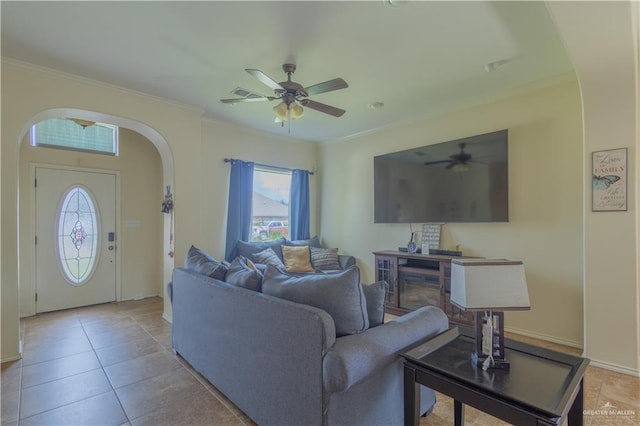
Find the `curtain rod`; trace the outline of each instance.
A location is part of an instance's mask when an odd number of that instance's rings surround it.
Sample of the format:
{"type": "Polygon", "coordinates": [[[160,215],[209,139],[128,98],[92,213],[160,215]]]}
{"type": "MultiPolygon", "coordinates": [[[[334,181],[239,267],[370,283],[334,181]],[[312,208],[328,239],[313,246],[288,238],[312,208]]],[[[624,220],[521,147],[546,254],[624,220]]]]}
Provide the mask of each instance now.
{"type": "MultiPolygon", "coordinates": [[[[260,167],[268,168],[276,170],[287,171],[292,171],[295,169],[285,167],[268,165],[254,162],[254,165],[260,167]]],[[[226,163],[230,163],[234,161],[245,161],[233,158],[224,158],[224,162],[226,163]]],[[[313,175],[316,173],[313,171],[307,171],[309,175],[313,175]]]]}

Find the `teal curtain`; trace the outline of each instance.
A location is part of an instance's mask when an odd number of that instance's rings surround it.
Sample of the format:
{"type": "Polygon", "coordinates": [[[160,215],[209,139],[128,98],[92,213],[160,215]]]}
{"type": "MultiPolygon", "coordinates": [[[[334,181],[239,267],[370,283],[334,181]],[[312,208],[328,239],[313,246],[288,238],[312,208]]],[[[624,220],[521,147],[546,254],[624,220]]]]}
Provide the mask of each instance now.
{"type": "Polygon", "coordinates": [[[237,255],[237,240],[249,241],[251,233],[251,227],[253,187],[253,179],[254,163],[237,160],[231,160],[231,171],[228,203],[226,244],[225,259],[229,261],[233,260],[237,255]]]}
{"type": "Polygon", "coordinates": [[[290,197],[289,238],[293,240],[310,239],[310,218],[309,195],[309,172],[306,170],[293,170],[291,180],[290,197]]]}

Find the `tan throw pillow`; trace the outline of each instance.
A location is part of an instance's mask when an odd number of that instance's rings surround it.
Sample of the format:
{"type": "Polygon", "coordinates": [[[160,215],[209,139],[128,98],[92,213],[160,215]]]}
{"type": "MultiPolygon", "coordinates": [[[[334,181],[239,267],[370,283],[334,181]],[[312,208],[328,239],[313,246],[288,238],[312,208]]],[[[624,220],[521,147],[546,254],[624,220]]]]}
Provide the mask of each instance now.
{"type": "Polygon", "coordinates": [[[310,253],[309,246],[288,246],[282,245],[283,258],[285,267],[287,272],[314,272],[314,269],[311,264],[310,259],[310,253]]]}

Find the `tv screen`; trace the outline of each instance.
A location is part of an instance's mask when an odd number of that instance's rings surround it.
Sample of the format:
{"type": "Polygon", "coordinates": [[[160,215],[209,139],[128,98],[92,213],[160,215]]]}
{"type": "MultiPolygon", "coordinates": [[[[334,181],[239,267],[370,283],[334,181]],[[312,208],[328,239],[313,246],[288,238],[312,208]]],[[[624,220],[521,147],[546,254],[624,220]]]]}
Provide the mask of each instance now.
{"type": "Polygon", "coordinates": [[[481,222],[508,222],[508,129],[374,157],[374,223],[405,223],[462,222],[466,223],[481,222]]]}

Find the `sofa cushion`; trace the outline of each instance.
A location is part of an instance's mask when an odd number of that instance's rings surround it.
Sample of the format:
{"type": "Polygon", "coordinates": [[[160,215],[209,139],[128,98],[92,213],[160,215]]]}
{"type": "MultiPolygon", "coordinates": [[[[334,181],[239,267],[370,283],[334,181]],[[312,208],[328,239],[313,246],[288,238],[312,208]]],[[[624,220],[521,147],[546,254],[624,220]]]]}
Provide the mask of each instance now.
{"type": "Polygon", "coordinates": [[[287,272],[314,272],[314,268],[311,264],[311,260],[309,246],[288,246],[282,246],[283,260],[287,272]]]}
{"type": "Polygon", "coordinates": [[[318,248],[311,246],[310,249],[311,263],[314,269],[319,270],[338,270],[342,269],[339,262],[338,257],[338,248],[318,248]]]}
{"type": "Polygon", "coordinates": [[[320,248],[322,247],[320,243],[319,238],[316,236],[313,237],[309,239],[299,240],[286,240],[285,245],[292,246],[307,246],[320,248]]]}
{"type": "Polygon", "coordinates": [[[333,318],[338,336],[359,333],[367,329],[369,325],[366,301],[360,281],[360,270],[355,266],[335,274],[315,274],[295,275],[283,273],[271,266],[267,266],[262,285],[263,293],[300,303],[316,307],[325,311],[333,318]]]}
{"type": "Polygon", "coordinates": [[[232,261],[229,269],[226,275],[226,282],[234,285],[256,291],[261,291],[263,275],[255,266],[252,261],[242,256],[239,256],[232,261]]]}
{"type": "Polygon", "coordinates": [[[201,274],[206,275],[219,280],[224,281],[227,271],[227,267],[205,252],[198,248],[192,245],[188,251],[185,261],[185,268],[201,274]]]}
{"type": "Polygon", "coordinates": [[[252,242],[238,241],[238,255],[243,256],[249,259],[254,260],[253,255],[264,250],[268,248],[272,248],[278,257],[282,260],[282,251],[281,246],[286,242],[285,238],[280,238],[274,241],[256,242],[252,242]]]}
{"type": "Polygon", "coordinates": [[[366,301],[369,323],[369,327],[372,328],[384,323],[385,307],[388,290],[389,287],[387,281],[379,281],[375,283],[362,285],[366,301]]]}
{"type": "Polygon", "coordinates": [[[267,249],[257,253],[253,254],[253,257],[257,263],[265,265],[270,265],[274,267],[279,270],[284,271],[286,268],[282,261],[276,254],[272,248],[267,248],[267,249]]]}

